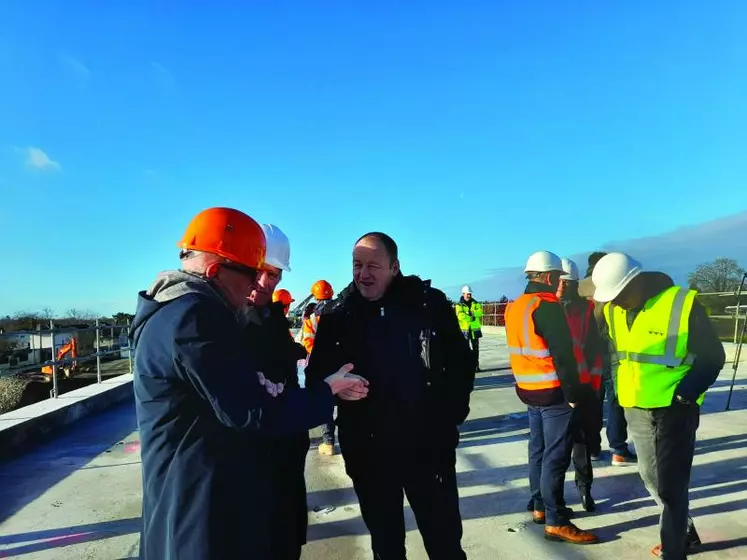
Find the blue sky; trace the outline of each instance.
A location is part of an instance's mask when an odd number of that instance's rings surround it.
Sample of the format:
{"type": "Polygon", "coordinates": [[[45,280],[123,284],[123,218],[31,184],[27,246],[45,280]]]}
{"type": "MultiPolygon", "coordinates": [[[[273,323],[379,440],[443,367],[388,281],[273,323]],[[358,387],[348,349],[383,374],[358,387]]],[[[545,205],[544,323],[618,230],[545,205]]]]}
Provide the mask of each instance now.
{"type": "Polygon", "coordinates": [[[315,280],[325,277],[338,289],[350,280],[350,244],[364,231],[380,228],[400,242],[403,271],[422,274],[444,289],[483,278],[490,270],[520,264],[535,249],[574,254],[616,240],[654,235],[742,210],[747,161],[747,2],[599,2],[306,2],[180,3],[138,1],[123,3],[12,0],[0,6],[0,219],[6,247],[0,314],[26,309],[78,307],[104,313],[133,309],[137,291],[147,286],[158,271],[178,266],[175,245],[192,214],[211,205],[237,206],[260,221],[278,224],[292,238],[292,271],[283,282],[300,300],[315,280]]]}

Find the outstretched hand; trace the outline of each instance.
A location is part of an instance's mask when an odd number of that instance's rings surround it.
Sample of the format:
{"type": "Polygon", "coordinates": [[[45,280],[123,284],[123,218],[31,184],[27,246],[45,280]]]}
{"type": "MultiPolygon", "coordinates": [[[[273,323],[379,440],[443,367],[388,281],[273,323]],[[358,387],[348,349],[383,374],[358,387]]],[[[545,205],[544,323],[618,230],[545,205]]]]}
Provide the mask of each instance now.
{"type": "Polygon", "coordinates": [[[367,397],[369,381],[360,376],[350,373],[354,368],[353,364],[349,363],[344,365],[335,373],[325,378],[325,382],[330,386],[333,394],[338,396],[344,400],[353,401],[367,397]]]}

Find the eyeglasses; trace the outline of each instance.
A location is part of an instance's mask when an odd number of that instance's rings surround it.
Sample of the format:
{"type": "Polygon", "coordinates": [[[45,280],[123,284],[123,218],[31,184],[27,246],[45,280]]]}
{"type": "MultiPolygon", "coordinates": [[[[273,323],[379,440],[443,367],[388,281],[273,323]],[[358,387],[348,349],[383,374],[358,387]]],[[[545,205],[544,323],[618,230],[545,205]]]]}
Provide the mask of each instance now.
{"type": "Polygon", "coordinates": [[[258,272],[256,269],[252,268],[236,263],[228,261],[220,263],[220,266],[238,273],[245,276],[253,281],[257,279],[258,272]]]}

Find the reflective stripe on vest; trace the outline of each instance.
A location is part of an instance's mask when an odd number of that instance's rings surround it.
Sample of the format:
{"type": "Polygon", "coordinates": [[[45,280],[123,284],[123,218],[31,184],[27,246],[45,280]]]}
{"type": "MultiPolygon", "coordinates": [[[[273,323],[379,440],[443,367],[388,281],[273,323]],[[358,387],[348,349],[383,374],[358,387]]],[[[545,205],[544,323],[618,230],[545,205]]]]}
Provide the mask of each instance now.
{"type": "Polygon", "coordinates": [[[589,325],[593,312],[594,304],[588,300],[585,310],[582,312],[577,305],[568,307],[564,306],[564,310],[566,315],[574,346],[574,353],[577,363],[579,378],[580,383],[590,385],[597,390],[601,387],[602,365],[603,367],[601,354],[597,355],[591,369],[587,363],[585,349],[586,341],[589,330],[589,325]]]}
{"type": "MultiPolygon", "coordinates": [[[[619,403],[624,407],[655,408],[670,406],[676,387],[690,369],[695,357],[688,352],[689,318],[696,292],[674,286],[648,300],[633,322],[632,327],[628,329],[627,312],[618,306],[607,304],[604,308],[604,316],[609,328],[609,334],[614,343],[619,363],[615,377],[619,403]]],[[[697,399],[699,404],[703,402],[704,394],[697,399]]]]}
{"type": "Polygon", "coordinates": [[[507,305],[505,313],[506,333],[511,366],[518,387],[525,390],[542,390],[559,388],[560,384],[550,352],[545,340],[536,334],[533,318],[533,311],[544,301],[558,303],[557,297],[553,294],[547,293],[524,294],[507,305]]]}

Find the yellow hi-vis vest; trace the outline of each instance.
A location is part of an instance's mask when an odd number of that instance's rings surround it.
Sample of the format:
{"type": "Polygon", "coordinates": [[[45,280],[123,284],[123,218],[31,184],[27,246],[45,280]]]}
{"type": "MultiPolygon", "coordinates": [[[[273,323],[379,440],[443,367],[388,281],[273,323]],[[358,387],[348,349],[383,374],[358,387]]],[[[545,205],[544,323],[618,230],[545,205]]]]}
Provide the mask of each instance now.
{"type": "MultiPolygon", "coordinates": [[[[619,362],[616,377],[616,388],[619,402],[622,407],[655,408],[666,407],[671,404],[676,387],[688,372],[693,362],[694,356],[688,353],[689,319],[696,293],[676,286],[667,289],[647,301],[629,329],[626,310],[612,304],[605,305],[604,314],[609,330],[609,334],[615,345],[619,362]]],[[[698,398],[698,404],[702,404],[705,394],[698,398]]]]}

